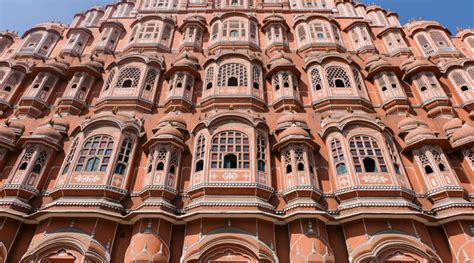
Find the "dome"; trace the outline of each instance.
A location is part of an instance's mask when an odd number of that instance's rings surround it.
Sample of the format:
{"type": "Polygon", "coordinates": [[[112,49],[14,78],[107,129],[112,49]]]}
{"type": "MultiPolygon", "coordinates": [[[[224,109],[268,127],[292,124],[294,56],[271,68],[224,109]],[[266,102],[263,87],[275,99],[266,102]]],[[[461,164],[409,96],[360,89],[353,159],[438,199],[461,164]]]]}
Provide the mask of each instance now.
{"type": "Polygon", "coordinates": [[[44,125],[37,128],[35,130],[32,135],[51,138],[55,140],[61,140],[62,138],[61,134],[55,129],[53,128],[52,124],[46,124],[48,125],[44,125]]]}
{"type": "Polygon", "coordinates": [[[277,52],[276,54],[271,57],[269,61],[271,65],[272,69],[273,68],[277,66],[293,66],[294,64],[291,60],[291,59],[285,56],[284,53],[280,52],[277,52]]]}
{"type": "Polygon", "coordinates": [[[275,73],[280,70],[288,70],[292,72],[294,74],[298,76],[300,75],[300,73],[296,68],[291,58],[287,57],[283,52],[277,52],[276,54],[271,57],[270,56],[269,65],[269,71],[267,72],[268,76],[272,76],[275,73]]]}
{"type": "Polygon", "coordinates": [[[69,125],[67,121],[61,116],[59,114],[55,114],[49,121],[42,124],[43,126],[51,123],[52,127],[64,133],[69,129],[69,125]]]}
{"type": "Polygon", "coordinates": [[[8,120],[8,126],[13,129],[17,131],[17,133],[22,133],[25,129],[25,125],[17,119],[12,119],[8,120]]]}
{"type": "Polygon", "coordinates": [[[372,74],[375,74],[382,69],[387,68],[393,68],[394,66],[389,62],[385,59],[379,55],[374,55],[370,57],[369,57],[366,62],[365,65],[367,71],[372,74]]]}
{"type": "Polygon", "coordinates": [[[454,131],[462,127],[463,123],[461,122],[463,121],[458,118],[454,118],[450,120],[443,125],[443,129],[448,135],[452,135],[454,131]]]}
{"type": "Polygon", "coordinates": [[[405,138],[406,143],[410,144],[411,143],[418,140],[423,139],[427,139],[436,138],[436,136],[432,130],[426,127],[419,127],[409,132],[405,138]]]}
{"type": "Polygon", "coordinates": [[[125,262],[144,262],[163,263],[168,262],[168,252],[165,244],[157,237],[151,233],[139,233],[134,236],[126,252],[125,258],[125,262]]]}
{"type": "Polygon", "coordinates": [[[187,52],[184,52],[176,57],[174,61],[173,67],[183,66],[188,67],[189,67],[196,70],[197,68],[196,64],[197,65],[199,64],[199,60],[193,55],[187,52]]]}
{"type": "Polygon", "coordinates": [[[0,138],[4,138],[9,141],[14,141],[16,139],[16,135],[14,131],[7,126],[5,125],[0,125],[0,138]]]}
{"type": "Polygon", "coordinates": [[[295,114],[287,114],[289,115],[284,115],[279,118],[277,122],[277,124],[278,126],[283,125],[286,123],[299,123],[306,124],[305,118],[303,116],[295,114]]]}
{"type": "Polygon", "coordinates": [[[178,114],[166,114],[159,122],[159,124],[170,123],[174,125],[184,126],[184,128],[186,127],[186,123],[182,117],[178,114]]]}
{"type": "Polygon", "coordinates": [[[296,126],[291,126],[278,135],[278,137],[279,141],[280,141],[288,137],[302,137],[309,138],[309,133],[300,127],[296,126]]]}
{"type": "Polygon", "coordinates": [[[427,127],[427,125],[423,122],[413,117],[407,117],[399,122],[398,128],[399,128],[401,132],[408,132],[419,127],[427,127]]]}
{"type": "Polygon", "coordinates": [[[474,127],[465,125],[467,126],[465,126],[456,130],[453,134],[451,139],[454,145],[455,144],[461,140],[468,139],[468,141],[470,137],[474,137],[474,127]]]}
{"type": "Polygon", "coordinates": [[[184,138],[183,134],[177,129],[174,127],[170,125],[166,125],[158,130],[155,134],[155,137],[170,137],[168,136],[179,138],[177,139],[183,140],[184,138]]]}
{"type": "Polygon", "coordinates": [[[413,59],[408,59],[403,63],[401,67],[405,72],[405,78],[408,78],[412,76],[418,72],[422,70],[428,71],[432,71],[434,74],[438,74],[439,69],[438,68],[438,67],[431,62],[425,59],[417,59],[411,58],[413,59]]]}

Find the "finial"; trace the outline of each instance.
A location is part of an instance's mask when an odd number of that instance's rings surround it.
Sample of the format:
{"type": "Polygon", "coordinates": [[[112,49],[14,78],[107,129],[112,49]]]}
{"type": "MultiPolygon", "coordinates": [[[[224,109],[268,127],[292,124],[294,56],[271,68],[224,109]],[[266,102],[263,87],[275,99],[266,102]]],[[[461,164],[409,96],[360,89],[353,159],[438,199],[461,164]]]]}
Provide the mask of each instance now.
{"type": "Polygon", "coordinates": [[[62,114],[62,112],[61,108],[57,108],[56,112],[54,113],[56,114],[60,117],[62,117],[61,112],[62,114]]]}

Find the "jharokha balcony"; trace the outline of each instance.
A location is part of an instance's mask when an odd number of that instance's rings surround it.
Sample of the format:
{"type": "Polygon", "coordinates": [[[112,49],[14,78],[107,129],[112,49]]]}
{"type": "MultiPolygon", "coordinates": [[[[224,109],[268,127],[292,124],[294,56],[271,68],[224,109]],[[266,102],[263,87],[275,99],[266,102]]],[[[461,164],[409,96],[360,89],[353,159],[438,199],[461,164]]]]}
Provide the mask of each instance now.
{"type": "Polygon", "coordinates": [[[261,118],[242,113],[230,111],[223,111],[211,115],[206,119],[201,121],[193,131],[195,142],[195,154],[193,160],[193,168],[191,184],[187,191],[191,202],[184,207],[186,211],[210,210],[217,211],[218,207],[229,206],[234,210],[251,208],[264,211],[270,211],[275,208],[268,202],[273,192],[271,181],[268,159],[269,155],[268,134],[267,128],[261,118]],[[215,129],[216,125],[224,120],[234,120],[239,126],[229,125],[235,128],[228,130],[215,129]],[[257,144],[255,146],[249,143],[256,140],[257,144]],[[257,160],[256,163],[250,160],[257,160]]]}
{"type": "Polygon", "coordinates": [[[256,56],[233,52],[214,55],[209,57],[204,64],[205,70],[205,76],[201,105],[203,111],[208,111],[218,108],[232,109],[237,108],[251,109],[257,111],[264,111],[265,105],[263,94],[263,77],[261,60],[256,56]]]}
{"type": "Polygon", "coordinates": [[[154,99],[157,93],[157,83],[162,71],[164,69],[163,58],[148,54],[135,54],[133,55],[126,55],[120,58],[106,69],[107,75],[101,93],[97,102],[97,111],[108,110],[115,108],[134,110],[145,112],[151,112],[154,108],[154,99]]]}

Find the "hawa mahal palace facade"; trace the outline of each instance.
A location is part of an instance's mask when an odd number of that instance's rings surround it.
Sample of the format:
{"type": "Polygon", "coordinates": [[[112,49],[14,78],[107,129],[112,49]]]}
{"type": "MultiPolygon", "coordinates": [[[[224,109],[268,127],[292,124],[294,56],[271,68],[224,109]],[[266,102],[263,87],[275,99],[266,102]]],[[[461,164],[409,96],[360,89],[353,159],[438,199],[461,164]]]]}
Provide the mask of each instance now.
{"type": "Polygon", "coordinates": [[[435,21],[413,20],[402,26],[394,12],[348,0],[121,0],[103,7],[94,7],[75,16],[70,26],[57,22],[38,24],[23,34],[0,32],[0,263],[9,262],[177,262],[235,263],[370,262],[474,262],[474,29],[459,30],[455,35],[435,21]]]}

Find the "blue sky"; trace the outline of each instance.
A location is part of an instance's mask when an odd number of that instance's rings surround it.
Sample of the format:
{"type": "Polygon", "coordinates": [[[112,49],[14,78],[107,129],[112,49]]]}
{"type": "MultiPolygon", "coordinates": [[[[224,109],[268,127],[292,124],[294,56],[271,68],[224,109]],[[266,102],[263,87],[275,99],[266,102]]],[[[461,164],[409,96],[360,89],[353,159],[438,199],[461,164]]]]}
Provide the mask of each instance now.
{"type": "MultiPolygon", "coordinates": [[[[74,14],[80,11],[86,10],[90,7],[96,5],[103,5],[113,2],[113,0],[0,0],[0,30],[10,29],[9,30],[19,31],[21,36],[25,30],[38,23],[55,20],[66,23],[70,23],[74,14]]],[[[409,19],[414,18],[434,19],[449,28],[454,35],[457,27],[467,28],[474,27],[474,0],[362,0],[365,4],[375,3],[387,9],[395,11],[399,14],[401,23],[406,23],[409,19]]]]}

